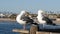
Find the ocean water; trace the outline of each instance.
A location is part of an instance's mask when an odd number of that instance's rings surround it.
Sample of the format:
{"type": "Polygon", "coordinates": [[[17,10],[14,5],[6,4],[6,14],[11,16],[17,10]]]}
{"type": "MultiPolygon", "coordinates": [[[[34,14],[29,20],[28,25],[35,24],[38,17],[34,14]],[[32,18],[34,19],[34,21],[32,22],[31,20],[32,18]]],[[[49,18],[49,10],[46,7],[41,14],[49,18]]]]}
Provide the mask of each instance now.
{"type": "MultiPolygon", "coordinates": [[[[21,25],[15,21],[11,22],[12,21],[1,21],[0,24],[0,34],[21,34],[18,32],[14,32],[11,30],[16,29],[22,29],[23,27],[23,25],[21,25]]],[[[25,29],[29,30],[30,26],[28,25],[29,26],[26,25],[27,28],[25,29]]]]}
{"type": "MultiPolygon", "coordinates": [[[[16,29],[23,29],[23,25],[20,24],[15,21],[0,21],[0,34],[21,34],[18,32],[14,32],[11,30],[16,29]]],[[[41,23],[39,26],[39,29],[42,29],[40,30],[44,29],[60,29],[60,25],[55,26],[57,25],[44,25],[44,27],[41,23]]],[[[29,30],[31,26],[30,24],[27,24],[26,27],[27,30],[29,30]]],[[[55,31],[56,30],[54,30],[54,31],[55,31]]]]}

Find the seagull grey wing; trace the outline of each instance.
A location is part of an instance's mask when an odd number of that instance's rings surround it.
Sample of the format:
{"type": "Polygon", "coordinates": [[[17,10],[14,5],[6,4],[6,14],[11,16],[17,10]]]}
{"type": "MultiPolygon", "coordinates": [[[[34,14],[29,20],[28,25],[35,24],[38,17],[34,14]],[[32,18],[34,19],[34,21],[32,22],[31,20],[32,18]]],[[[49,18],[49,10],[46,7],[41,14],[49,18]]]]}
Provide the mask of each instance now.
{"type": "Polygon", "coordinates": [[[26,23],[32,23],[35,22],[31,19],[29,18],[31,17],[26,16],[23,18],[23,21],[26,21],[26,23]]]}
{"type": "Polygon", "coordinates": [[[45,20],[47,24],[54,25],[55,25],[52,21],[52,20],[47,17],[44,17],[43,20],[45,20]]]}

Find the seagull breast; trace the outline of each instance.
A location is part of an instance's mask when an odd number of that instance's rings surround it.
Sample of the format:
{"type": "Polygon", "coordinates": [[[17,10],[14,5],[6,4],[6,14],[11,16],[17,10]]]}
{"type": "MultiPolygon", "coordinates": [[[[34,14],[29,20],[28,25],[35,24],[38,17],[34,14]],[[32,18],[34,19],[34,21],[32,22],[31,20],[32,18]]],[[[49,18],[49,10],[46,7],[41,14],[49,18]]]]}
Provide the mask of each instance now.
{"type": "Polygon", "coordinates": [[[46,22],[47,21],[43,20],[44,17],[42,13],[44,12],[41,10],[40,11],[39,9],[37,18],[40,25],[41,24],[45,24],[46,22]]]}
{"type": "Polygon", "coordinates": [[[26,21],[24,21],[21,19],[22,17],[25,13],[25,11],[23,11],[16,17],[16,21],[20,24],[26,24],[26,21]]]}

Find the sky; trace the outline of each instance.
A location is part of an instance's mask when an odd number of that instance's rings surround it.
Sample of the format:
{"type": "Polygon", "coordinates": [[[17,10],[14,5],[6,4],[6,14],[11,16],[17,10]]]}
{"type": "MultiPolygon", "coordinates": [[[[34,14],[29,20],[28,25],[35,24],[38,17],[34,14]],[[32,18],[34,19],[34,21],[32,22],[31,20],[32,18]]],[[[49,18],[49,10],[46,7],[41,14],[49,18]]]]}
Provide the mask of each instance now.
{"type": "Polygon", "coordinates": [[[60,12],[60,0],[0,0],[0,12],[12,12],[19,13],[23,10],[25,10],[33,13],[37,13],[38,10],[51,11],[53,11],[58,12],[56,11],[60,12]]]}

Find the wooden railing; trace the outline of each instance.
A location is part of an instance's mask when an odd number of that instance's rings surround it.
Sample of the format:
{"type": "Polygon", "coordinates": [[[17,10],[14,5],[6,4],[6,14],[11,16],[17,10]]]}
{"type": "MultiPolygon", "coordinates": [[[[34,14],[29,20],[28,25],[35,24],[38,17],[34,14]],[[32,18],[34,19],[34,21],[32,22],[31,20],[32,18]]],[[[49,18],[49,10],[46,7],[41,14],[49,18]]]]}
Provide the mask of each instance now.
{"type": "MultiPolygon", "coordinates": [[[[58,34],[58,33],[46,32],[37,31],[37,29],[38,31],[37,26],[32,25],[30,29],[30,32],[29,30],[19,29],[14,29],[11,31],[15,32],[19,32],[21,34],[58,34]]],[[[59,32],[59,34],[60,34],[60,33],[59,32]]]]}
{"type": "MultiPolygon", "coordinates": [[[[24,30],[20,29],[22,30],[18,29],[13,29],[13,32],[20,32],[20,34],[22,33],[23,34],[30,34],[28,30],[24,30]]],[[[36,31],[36,34],[50,34],[50,32],[42,32],[38,31],[40,32],[36,31]]],[[[31,33],[32,34],[35,34],[33,33],[32,32],[31,30],[31,33]]]]}

